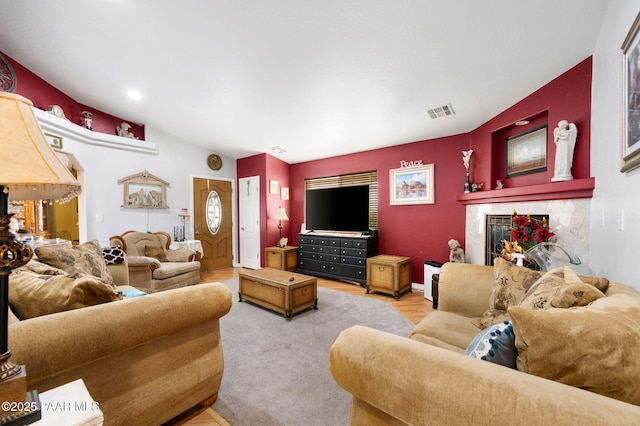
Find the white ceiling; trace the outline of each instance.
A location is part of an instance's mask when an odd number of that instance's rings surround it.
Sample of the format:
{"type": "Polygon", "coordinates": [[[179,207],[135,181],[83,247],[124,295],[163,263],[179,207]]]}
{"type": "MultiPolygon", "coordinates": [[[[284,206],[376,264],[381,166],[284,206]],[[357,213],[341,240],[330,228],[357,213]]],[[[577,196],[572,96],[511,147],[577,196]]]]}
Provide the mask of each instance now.
{"type": "Polygon", "coordinates": [[[610,0],[460,0],[446,1],[424,0],[87,0],[0,0],[0,50],[82,104],[159,130],[236,159],[265,152],[292,163],[469,132],[592,54],[610,0]],[[457,114],[432,121],[424,111],[450,103],[457,114]],[[131,88],[140,91],[142,99],[134,102],[126,95],[131,88]],[[271,148],[281,147],[287,152],[277,153],[271,148]]]}

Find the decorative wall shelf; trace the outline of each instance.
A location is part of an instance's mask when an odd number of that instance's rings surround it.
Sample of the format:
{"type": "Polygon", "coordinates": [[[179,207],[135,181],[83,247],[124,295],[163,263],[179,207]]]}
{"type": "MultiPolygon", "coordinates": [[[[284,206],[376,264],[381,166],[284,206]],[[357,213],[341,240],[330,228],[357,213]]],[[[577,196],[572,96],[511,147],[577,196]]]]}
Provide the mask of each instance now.
{"type": "Polygon", "coordinates": [[[460,194],[456,196],[456,201],[466,205],[471,204],[481,204],[502,203],[520,201],[532,201],[553,200],[587,198],[592,198],[595,185],[595,177],[581,179],[576,179],[569,181],[557,182],[513,188],[505,188],[498,190],[481,191],[464,194],[460,194]]]}
{"type": "Polygon", "coordinates": [[[92,131],[62,118],[57,117],[50,113],[37,108],[33,108],[35,114],[43,131],[64,138],[68,138],[81,143],[128,151],[144,153],[156,155],[158,152],[158,148],[156,144],[151,142],[141,140],[133,139],[92,131]]]}

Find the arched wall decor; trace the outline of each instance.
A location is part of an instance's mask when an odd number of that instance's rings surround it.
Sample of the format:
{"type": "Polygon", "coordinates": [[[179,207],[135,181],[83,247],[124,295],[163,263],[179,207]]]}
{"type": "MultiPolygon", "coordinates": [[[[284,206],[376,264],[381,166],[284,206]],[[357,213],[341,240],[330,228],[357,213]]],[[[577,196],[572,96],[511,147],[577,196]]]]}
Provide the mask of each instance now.
{"type": "Polygon", "coordinates": [[[166,189],[169,185],[169,183],[155,176],[144,170],[145,171],[118,180],[118,183],[124,183],[124,198],[122,207],[126,208],[165,209],[169,208],[166,201],[166,189]]]}

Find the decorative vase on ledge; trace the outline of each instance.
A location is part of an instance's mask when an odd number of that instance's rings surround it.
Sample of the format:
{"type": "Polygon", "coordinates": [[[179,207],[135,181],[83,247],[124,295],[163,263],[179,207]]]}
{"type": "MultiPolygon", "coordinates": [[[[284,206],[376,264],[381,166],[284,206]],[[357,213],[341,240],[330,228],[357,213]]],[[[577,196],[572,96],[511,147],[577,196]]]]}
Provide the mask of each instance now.
{"type": "Polygon", "coordinates": [[[466,175],[466,180],[464,186],[464,193],[470,193],[471,191],[471,185],[469,173],[467,170],[466,175]]]}

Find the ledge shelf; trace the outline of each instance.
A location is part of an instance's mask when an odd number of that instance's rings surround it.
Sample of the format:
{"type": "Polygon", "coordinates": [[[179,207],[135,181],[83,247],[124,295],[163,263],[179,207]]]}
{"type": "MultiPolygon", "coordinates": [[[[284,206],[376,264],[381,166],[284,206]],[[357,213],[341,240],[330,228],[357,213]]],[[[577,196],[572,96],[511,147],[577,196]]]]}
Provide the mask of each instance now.
{"type": "Polygon", "coordinates": [[[471,204],[481,204],[502,203],[518,201],[536,201],[587,198],[592,198],[595,185],[595,178],[576,179],[569,181],[556,182],[513,188],[505,188],[498,190],[480,191],[464,194],[460,194],[456,196],[456,201],[466,205],[471,204]]]}
{"type": "Polygon", "coordinates": [[[57,136],[69,138],[81,143],[114,149],[158,155],[158,148],[156,144],[148,141],[126,138],[115,135],[111,135],[99,132],[95,132],[73,123],[67,120],[57,117],[50,113],[34,107],[33,110],[43,131],[57,136]]]}

